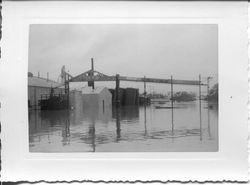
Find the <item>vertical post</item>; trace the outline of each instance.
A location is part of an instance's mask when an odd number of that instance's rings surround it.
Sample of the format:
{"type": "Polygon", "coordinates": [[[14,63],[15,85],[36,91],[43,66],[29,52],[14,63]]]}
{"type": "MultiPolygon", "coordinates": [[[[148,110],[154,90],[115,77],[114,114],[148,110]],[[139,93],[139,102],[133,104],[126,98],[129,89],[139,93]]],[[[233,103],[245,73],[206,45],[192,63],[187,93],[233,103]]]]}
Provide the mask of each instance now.
{"type": "Polygon", "coordinates": [[[144,98],[146,98],[146,77],[144,75],[144,98]]]}
{"type": "Polygon", "coordinates": [[[145,133],[145,137],[147,134],[147,115],[146,111],[147,109],[145,103],[144,106],[144,125],[145,133]]]}
{"type": "Polygon", "coordinates": [[[118,141],[121,136],[120,120],[120,104],[119,93],[119,89],[120,83],[119,74],[116,74],[116,83],[115,94],[116,108],[115,112],[116,110],[116,129],[117,135],[117,139],[118,141]]]}
{"type": "Polygon", "coordinates": [[[103,99],[102,101],[103,113],[105,112],[105,103],[103,99]]]}
{"type": "Polygon", "coordinates": [[[92,123],[89,127],[89,132],[91,139],[91,143],[93,151],[94,153],[96,150],[96,141],[95,126],[95,120],[92,120],[92,123]]]}
{"type": "Polygon", "coordinates": [[[68,88],[67,92],[68,90],[67,99],[67,106],[69,109],[70,101],[69,103],[70,94],[69,96],[70,92],[69,79],[69,75],[67,75],[68,79],[67,77],[68,84],[68,88]]]}
{"type": "Polygon", "coordinates": [[[171,112],[172,126],[172,134],[174,131],[174,123],[173,119],[174,119],[173,104],[174,99],[173,98],[173,78],[171,74],[171,112]]]}
{"type": "Polygon", "coordinates": [[[49,73],[47,71],[47,81],[49,81],[49,73]]]}
{"type": "Polygon", "coordinates": [[[91,68],[93,72],[94,70],[94,60],[95,59],[91,58],[91,68]]]}
{"type": "Polygon", "coordinates": [[[208,124],[208,136],[211,137],[210,126],[210,113],[209,110],[210,112],[209,107],[209,93],[210,89],[208,88],[210,88],[209,83],[209,79],[210,81],[211,77],[207,77],[207,114],[208,120],[207,118],[208,124]]]}
{"type": "MultiPolygon", "coordinates": [[[[64,82],[64,92],[65,92],[65,96],[63,97],[68,98],[67,94],[68,92],[67,92],[67,83],[66,80],[67,80],[65,75],[65,82],[64,82]]],[[[66,100],[66,103],[67,105],[66,106],[67,106],[67,108],[69,108],[69,106],[68,106],[68,100],[66,100]]],[[[66,75],[66,74],[65,74],[66,75]]]]}
{"type": "MultiPolygon", "coordinates": [[[[91,73],[92,79],[94,75],[94,60],[95,59],[91,58],[91,71],[92,71],[91,73]]],[[[94,82],[94,79],[92,82],[92,89],[96,88],[95,87],[94,82]]]]}
{"type": "Polygon", "coordinates": [[[69,108],[69,90],[70,92],[69,85],[69,76],[66,72],[65,75],[65,80],[64,85],[65,83],[65,89],[66,103],[67,108],[69,108]]]}
{"type": "Polygon", "coordinates": [[[144,106],[147,102],[146,93],[146,77],[144,75],[144,106]]]}
{"type": "Polygon", "coordinates": [[[66,122],[65,127],[65,136],[68,137],[70,136],[70,116],[69,109],[66,114],[67,114],[66,122]]]}
{"type": "Polygon", "coordinates": [[[117,140],[118,142],[121,137],[121,132],[120,117],[120,109],[119,108],[115,110],[116,116],[116,128],[117,140]]]}
{"type": "Polygon", "coordinates": [[[147,109],[146,106],[147,102],[148,104],[146,94],[146,78],[144,75],[144,121],[145,135],[147,135],[147,120],[146,109],[147,109]]]}
{"type": "Polygon", "coordinates": [[[202,121],[201,106],[201,75],[199,75],[199,110],[200,124],[200,140],[202,140],[202,121]]]}
{"type": "Polygon", "coordinates": [[[119,89],[120,83],[119,74],[116,74],[116,92],[115,90],[116,98],[115,96],[116,100],[116,106],[119,107],[120,105],[119,93],[119,89]]]}
{"type": "Polygon", "coordinates": [[[207,110],[207,114],[208,120],[207,118],[208,124],[208,134],[209,138],[211,138],[211,134],[210,125],[210,111],[208,106],[207,110]]]}
{"type": "Polygon", "coordinates": [[[67,93],[67,82],[66,75],[67,77],[66,73],[64,79],[65,79],[64,84],[64,89],[66,95],[67,93]]]}

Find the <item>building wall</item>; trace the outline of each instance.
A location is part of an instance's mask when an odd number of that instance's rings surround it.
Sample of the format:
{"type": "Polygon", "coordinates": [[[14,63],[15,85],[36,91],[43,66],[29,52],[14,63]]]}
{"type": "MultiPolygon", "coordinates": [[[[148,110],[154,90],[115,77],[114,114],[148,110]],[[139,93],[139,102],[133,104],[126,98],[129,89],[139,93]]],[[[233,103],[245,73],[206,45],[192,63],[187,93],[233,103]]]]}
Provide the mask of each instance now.
{"type": "Polygon", "coordinates": [[[139,101],[138,102],[139,98],[139,90],[134,88],[126,88],[125,95],[124,100],[125,98],[124,103],[124,105],[138,105],[139,101]]]}
{"type": "Polygon", "coordinates": [[[107,123],[112,119],[112,95],[108,89],[106,88],[104,88],[100,93],[96,94],[97,93],[89,94],[83,94],[82,96],[83,102],[83,106],[84,120],[86,120],[92,123],[94,123],[99,120],[102,120],[102,122],[107,123]]]}
{"type": "Polygon", "coordinates": [[[73,90],[74,91],[70,91],[69,102],[71,110],[72,109],[82,110],[83,106],[82,95],[81,91],[73,90]]]}
{"type": "Polygon", "coordinates": [[[102,108],[106,109],[110,107],[112,107],[112,95],[108,89],[106,88],[104,88],[99,95],[98,102],[99,106],[102,108]]]}
{"type": "Polygon", "coordinates": [[[90,107],[103,108],[103,106],[107,108],[107,107],[112,106],[112,96],[108,89],[106,88],[104,88],[100,93],[96,94],[97,93],[89,94],[84,94],[82,95],[83,99],[83,107],[86,108],[90,107]]]}
{"type": "Polygon", "coordinates": [[[99,95],[97,94],[83,94],[82,96],[83,108],[93,107],[97,107],[95,108],[99,107],[98,102],[99,95]]]}

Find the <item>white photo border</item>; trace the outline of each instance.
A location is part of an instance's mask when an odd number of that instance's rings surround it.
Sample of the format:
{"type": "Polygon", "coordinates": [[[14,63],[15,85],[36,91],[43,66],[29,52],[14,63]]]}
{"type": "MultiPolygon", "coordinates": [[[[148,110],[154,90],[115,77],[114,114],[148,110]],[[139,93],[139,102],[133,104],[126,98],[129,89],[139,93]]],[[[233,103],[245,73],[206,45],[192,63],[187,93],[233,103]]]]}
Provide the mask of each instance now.
{"type": "Polygon", "coordinates": [[[248,181],[247,148],[247,120],[248,116],[247,107],[248,94],[247,69],[248,64],[247,43],[247,2],[110,2],[86,2],[3,2],[3,23],[2,54],[0,74],[1,78],[1,92],[0,96],[2,104],[1,116],[2,130],[2,180],[21,181],[21,180],[36,181],[40,180],[53,181],[91,180],[96,181],[100,180],[109,181],[113,180],[130,181],[151,181],[155,180],[166,181],[178,180],[183,181],[216,181],[229,180],[248,181]],[[29,28],[30,24],[214,24],[218,24],[219,72],[219,152],[170,152],[120,153],[29,153],[28,132],[27,80],[28,64],[28,50],[29,28]]]}

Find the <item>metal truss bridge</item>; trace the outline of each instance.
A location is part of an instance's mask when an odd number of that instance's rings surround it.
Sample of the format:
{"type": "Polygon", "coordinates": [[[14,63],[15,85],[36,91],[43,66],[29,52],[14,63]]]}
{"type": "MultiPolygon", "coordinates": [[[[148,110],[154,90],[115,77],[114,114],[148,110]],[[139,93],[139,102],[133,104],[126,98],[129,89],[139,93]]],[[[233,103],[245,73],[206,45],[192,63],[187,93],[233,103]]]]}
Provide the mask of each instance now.
{"type": "Polygon", "coordinates": [[[198,80],[177,80],[172,78],[172,77],[169,79],[151,78],[141,77],[133,77],[116,75],[112,76],[107,75],[95,70],[94,71],[94,67],[93,58],[91,61],[92,67],[91,69],[74,77],[68,73],[64,71],[62,71],[62,76],[64,79],[64,83],[75,82],[86,82],[105,81],[118,81],[116,80],[123,81],[142,82],[147,83],[145,82],[152,83],[160,83],[169,84],[188,85],[198,85],[196,86],[203,85],[208,85],[203,83],[202,83],[200,79],[198,80]]]}
{"type": "Polygon", "coordinates": [[[69,95],[70,89],[70,85],[69,87],[70,82],[88,82],[88,85],[93,87],[92,88],[94,89],[95,83],[93,82],[110,81],[114,81],[116,82],[115,95],[116,103],[119,107],[120,102],[119,101],[119,95],[120,81],[142,82],[144,83],[144,95],[146,98],[146,83],[154,83],[171,84],[171,97],[172,101],[171,104],[173,108],[173,85],[183,85],[198,86],[199,88],[199,99],[201,102],[201,86],[207,86],[207,94],[209,91],[209,80],[211,77],[207,77],[207,83],[202,83],[200,74],[199,76],[199,80],[181,80],[173,79],[172,75],[170,79],[151,78],[143,77],[137,77],[121,76],[118,74],[111,76],[104,74],[95,70],[94,69],[94,62],[92,57],[91,62],[91,69],[87,71],[76,76],[71,75],[65,71],[65,67],[63,66],[61,73],[62,82],[63,82],[60,86],[64,85],[65,89],[65,94],[69,95]]]}

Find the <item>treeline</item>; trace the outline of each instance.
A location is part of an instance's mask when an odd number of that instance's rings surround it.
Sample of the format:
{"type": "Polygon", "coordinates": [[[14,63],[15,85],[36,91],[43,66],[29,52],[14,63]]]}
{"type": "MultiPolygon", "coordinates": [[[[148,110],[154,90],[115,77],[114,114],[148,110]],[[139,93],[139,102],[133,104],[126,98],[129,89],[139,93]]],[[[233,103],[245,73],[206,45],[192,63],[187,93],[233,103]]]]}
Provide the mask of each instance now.
{"type": "MultiPolygon", "coordinates": [[[[193,92],[182,91],[178,91],[173,94],[173,101],[182,102],[180,101],[186,102],[190,101],[194,101],[198,99],[197,94],[193,92]]],[[[217,83],[209,90],[209,94],[207,95],[202,94],[202,99],[205,100],[214,102],[218,102],[218,83],[217,83]]],[[[168,98],[172,101],[171,96],[169,91],[168,95],[166,95],[159,93],[155,93],[151,94],[151,93],[147,95],[149,99],[150,98],[168,98]]]]}
{"type": "MultiPolygon", "coordinates": [[[[181,92],[175,92],[173,96],[173,100],[179,102],[183,101],[185,102],[189,101],[193,101],[197,99],[198,99],[196,94],[193,92],[179,91],[181,92]]],[[[213,102],[218,102],[218,83],[214,85],[209,91],[208,95],[202,96],[202,99],[213,102]]],[[[170,100],[172,100],[171,97],[170,100]]]]}
{"type": "MultiPolygon", "coordinates": [[[[181,91],[179,92],[174,93],[173,97],[173,101],[181,102],[182,101],[186,102],[188,101],[192,101],[196,100],[196,94],[192,92],[181,91]]],[[[172,100],[171,97],[170,99],[172,100]]]]}

